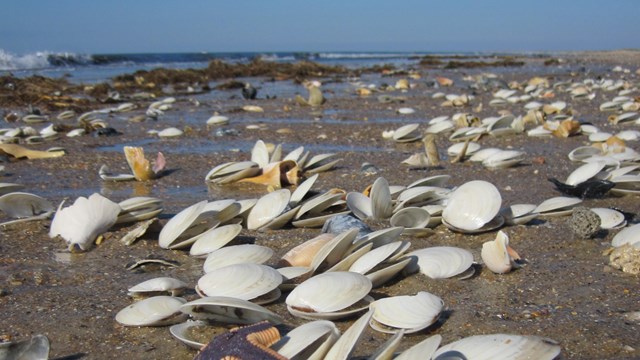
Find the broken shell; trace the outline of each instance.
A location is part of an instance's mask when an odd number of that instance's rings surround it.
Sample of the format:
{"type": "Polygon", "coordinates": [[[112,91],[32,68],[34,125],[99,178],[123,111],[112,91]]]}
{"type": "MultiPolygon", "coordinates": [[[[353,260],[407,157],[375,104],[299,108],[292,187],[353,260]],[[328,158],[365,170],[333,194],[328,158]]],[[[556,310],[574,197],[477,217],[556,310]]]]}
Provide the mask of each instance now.
{"type": "Polygon", "coordinates": [[[60,235],[68,244],[71,249],[77,244],[82,250],[87,250],[91,245],[97,236],[107,231],[111,226],[115,224],[117,217],[121,210],[120,206],[99,194],[95,193],[88,198],[80,197],[75,200],[74,204],[63,209],[62,206],[64,202],[60,204],[51,224],[49,235],[52,238],[60,235]]]}
{"type": "Polygon", "coordinates": [[[174,324],[185,321],[188,316],[180,311],[181,306],[186,303],[186,299],[167,296],[156,296],[145,299],[128,306],[117,313],[115,319],[119,323],[126,326],[164,326],[174,324]]]}
{"type": "Polygon", "coordinates": [[[242,245],[237,245],[221,248],[210,253],[205,260],[203,267],[205,273],[208,273],[212,271],[229,265],[245,263],[264,264],[273,256],[274,252],[273,250],[267,247],[253,244],[244,244],[242,245]]]}
{"type": "Polygon", "coordinates": [[[274,324],[278,324],[282,323],[282,319],[278,315],[259,305],[248,301],[229,297],[217,296],[215,297],[206,297],[191,301],[184,304],[180,307],[180,311],[191,316],[196,319],[215,321],[234,324],[251,324],[265,320],[267,320],[274,324]]]}
{"type": "Polygon", "coordinates": [[[481,256],[486,266],[494,273],[503,274],[509,272],[514,267],[515,261],[520,259],[517,253],[509,247],[509,238],[503,231],[499,231],[495,239],[496,240],[485,242],[482,247],[481,256]]]}
{"type": "Polygon", "coordinates": [[[173,325],[169,329],[171,335],[184,344],[193,349],[199,350],[207,345],[205,343],[201,343],[192,339],[189,335],[191,328],[196,327],[204,327],[208,326],[208,323],[203,321],[196,321],[188,320],[185,322],[173,325]]]}
{"type": "Polygon", "coordinates": [[[406,333],[413,333],[428,327],[438,319],[444,305],[442,299],[437,296],[427,292],[422,291],[413,296],[397,296],[385,298],[377,300],[370,305],[370,309],[373,313],[372,317],[369,323],[371,327],[375,330],[386,333],[393,333],[400,329],[404,329],[406,333]]]}

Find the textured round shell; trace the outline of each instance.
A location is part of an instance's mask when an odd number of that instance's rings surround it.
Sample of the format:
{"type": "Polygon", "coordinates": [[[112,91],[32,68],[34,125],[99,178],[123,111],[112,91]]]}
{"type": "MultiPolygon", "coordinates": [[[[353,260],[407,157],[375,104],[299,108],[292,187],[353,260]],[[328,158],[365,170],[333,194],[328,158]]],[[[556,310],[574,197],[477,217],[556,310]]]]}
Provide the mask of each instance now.
{"type": "Polygon", "coordinates": [[[180,312],[180,307],[187,302],[185,299],[167,296],[157,296],[145,299],[128,306],[121,310],[116,315],[115,320],[121,324],[127,326],[161,326],[173,324],[181,322],[185,320],[187,316],[180,312]]]}
{"type": "Polygon", "coordinates": [[[505,334],[491,334],[489,335],[478,335],[464,338],[439,348],[433,356],[434,359],[444,359],[449,354],[457,359],[492,360],[523,359],[551,360],[557,357],[560,353],[561,347],[551,340],[534,336],[525,336],[505,334]]]}
{"type": "Polygon", "coordinates": [[[273,250],[267,247],[253,244],[243,244],[220,248],[208,254],[203,266],[205,274],[217,269],[235,264],[248,263],[261,264],[265,263],[273,256],[274,252],[273,250]]]}
{"type": "Polygon", "coordinates": [[[469,251],[461,248],[444,246],[446,247],[433,247],[416,250],[406,255],[409,257],[413,256],[417,258],[417,265],[421,273],[433,279],[440,279],[449,278],[461,274],[470,268],[473,263],[473,254],[469,251]]]}
{"type": "Polygon", "coordinates": [[[330,272],[317,275],[305,281],[295,288],[288,296],[286,300],[286,304],[291,307],[296,309],[321,313],[328,313],[342,310],[354,304],[365,297],[372,288],[372,282],[365,276],[357,273],[349,272],[330,272]]]}
{"type": "Polygon", "coordinates": [[[433,324],[438,318],[442,310],[444,304],[441,298],[428,292],[422,291],[413,296],[397,296],[380,299],[374,302],[370,305],[370,309],[373,313],[370,323],[371,327],[375,330],[387,333],[393,333],[400,329],[405,329],[405,333],[413,333],[421,330],[433,324]]]}
{"type": "Polygon", "coordinates": [[[224,296],[237,298],[245,300],[251,300],[266,294],[275,289],[282,283],[282,276],[273,268],[263,265],[247,263],[231,265],[216,269],[207,273],[198,280],[198,290],[207,296],[224,296]]]}
{"type": "Polygon", "coordinates": [[[464,183],[451,194],[442,215],[444,220],[448,223],[459,229],[466,230],[476,230],[481,228],[495,217],[499,212],[501,205],[501,196],[497,188],[492,184],[485,181],[478,180],[464,183]]]}
{"type": "Polygon", "coordinates": [[[290,190],[286,189],[281,189],[272,192],[260,198],[250,211],[247,221],[247,228],[250,230],[255,230],[265,225],[274,219],[279,215],[282,214],[288,205],[291,194],[290,190]]]}

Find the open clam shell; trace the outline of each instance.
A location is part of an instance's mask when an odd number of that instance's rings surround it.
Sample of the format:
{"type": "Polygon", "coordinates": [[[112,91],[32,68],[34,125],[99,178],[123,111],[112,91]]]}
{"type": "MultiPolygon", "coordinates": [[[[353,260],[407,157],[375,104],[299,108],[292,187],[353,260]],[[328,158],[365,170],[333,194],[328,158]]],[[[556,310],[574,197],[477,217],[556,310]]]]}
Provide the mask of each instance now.
{"type": "Polygon", "coordinates": [[[371,232],[355,240],[352,246],[350,251],[356,248],[363,246],[364,244],[371,243],[373,244],[373,248],[377,248],[385,245],[395,241],[399,238],[402,233],[404,229],[403,227],[392,227],[388,228],[383,228],[383,229],[371,232]]]}
{"type": "Polygon", "coordinates": [[[551,360],[557,357],[561,352],[561,348],[558,344],[551,340],[534,336],[527,336],[504,334],[491,334],[489,335],[478,335],[465,338],[446,345],[439,348],[434,355],[434,359],[448,359],[447,355],[451,354],[457,359],[497,360],[518,359],[526,359],[551,360]]]}
{"type": "Polygon", "coordinates": [[[280,263],[286,266],[291,266],[310,267],[316,254],[322,249],[322,247],[334,239],[335,235],[327,233],[323,233],[289,250],[286,254],[282,256],[280,263]]]}
{"type": "Polygon", "coordinates": [[[437,175],[431,176],[417,180],[406,187],[409,188],[420,186],[428,186],[441,187],[445,186],[450,179],[452,179],[450,175],[443,174],[441,175],[437,175]]]}
{"type": "Polygon", "coordinates": [[[533,212],[537,213],[541,216],[557,216],[568,215],[572,213],[572,209],[577,205],[583,201],[578,198],[568,197],[564,197],[560,196],[551,198],[544,201],[535,208],[533,212]]]}
{"type": "Polygon", "coordinates": [[[373,313],[372,317],[369,323],[371,327],[375,330],[386,333],[394,333],[400,329],[404,329],[406,333],[413,333],[428,327],[438,319],[444,305],[442,299],[437,296],[427,292],[422,291],[413,296],[397,296],[385,298],[377,300],[370,305],[370,309],[373,313]]]}
{"type": "Polygon", "coordinates": [[[371,281],[365,276],[357,273],[349,272],[328,272],[310,278],[299,285],[287,296],[286,303],[289,310],[293,315],[298,316],[302,313],[303,315],[313,317],[319,314],[326,313],[332,313],[343,311],[363,299],[368,294],[372,287],[371,281]]]}
{"type": "Polygon", "coordinates": [[[150,296],[157,295],[161,293],[169,293],[173,296],[177,296],[189,286],[186,283],[178,279],[167,277],[158,277],[144,281],[128,289],[129,294],[133,296],[145,295],[150,296]]]}
{"type": "Polygon", "coordinates": [[[0,211],[4,212],[6,215],[12,218],[25,218],[53,212],[55,208],[49,201],[39,196],[33,194],[21,192],[12,192],[0,196],[0,211]]]}
{"type": "Polygon", "coordinates": [[[390,259],[395,255],[404,253],[410,244],[410,243],[403,241],[398,241],[382,246],[370,251],[362,256],[353,263],[349,269],[349,271],[362,274],[366,274],[382,263],[390,259]]]}
{"type": "Polygon", "coordinates": [[[290,190],[286,189],[281,189],[272,192],[260,198],[251,210],[247,219],[247,228],[250,230],[255,230],[260,228],[268,223],[284,212],[289,202],[291,194],[290,190]]]}
{"type": "Polygon", "coordinates": [[[274,324],[278,324],[282,323],[282,319],[278,315],[259,305],[248,301],[230,297],[217,296],[215,297],[205,297],[185,303],[179,309],[184,313],[190,315],[196,319],[214,321],[233,324],[251,324],[265,320],[267,320],[274,324]]]}
{"type": "Polygon", "coordinates": [[[163,210],[163,202],[161,199],[150,197],[133,197],[120,202],[117,204],[121,207],[121,211],[116,222],[117,224],[132,222],[147,220],[159,215],[163,210]]]}
{"type": "Polygon", "coordinates": [[[382,286],[397,275],[401,273],[402,271],[412,260],[411,258],[403,258],[405,259],[384,262],[380,268],[375,268],[370,272],[365,275],[371,280],[373,288],[376,288],[382,286]]]}
{"type": "Polygon", "coordinates": [[[599,216],[601,221],[599,226],[603,229],[613,229],[627,225],[624,214],[619,211],[613,209],[607,208],[591,208],[590,210],[594,212],[599,216]]]}
{"type": "Polygon", "coordinates": [[[208,273],[217,269],[231,265],[245,263],[264,264],[273,256],[274,252],[273,250],[267,247],[253,244],[243,244],[220,248],[208,254],[203,266],[204,272],[208,273]]]}
{"type": "Polygon", "coordinates": [[[501,196],[497,188],[489,182],[478,180],[465,183],[455,190],[450,196],[447,204],[442,214],[443,221],[459,229],[466,230],[479,230],[497,216],[501,206],[501,196]]]}
{"type": "Polygon", "coordinates": [[[392,214],[392,201],[390,192],[389,185],[386,179],[381,177],[376,179],[371,189],[371,206],[372,218],[381,220],[388,219],[392,214]]]}
{"type": "Polygon", "coordinates": [[[631,226],[630,226],[623,229],[613,237],[611,245],[614,247],[620,247],[626,244],[628,244],[636,248],[640,248],[640,224],[636,224],[631,226]]]}
{"type": "Polygon", "coordinates": [[[145,299],[128,306],[117,313],[115,319],[119,323],[126,326],[164,326],[178,323],[186,320],[187,316],[180,311],[180,307],[187,302],[185,299],[168,296],[157,296],[145,299]]]}
{"type": "Polygon", "coordinates": [[[291,195],[289,203],[289,206],[293,208],[303,201],[304,198],[308,193],[312,187],[319,176],[318,174],[314,174],[299,185],[297,187],[295,191],[291,195]]]}
{"type": "Polygon", "coordinates": [[[430,216],[429,212],[425,209],[416,207],[408,207],[400,210],[393,215],[390,220],[390,225],[398,227],[404,227],[405,230],[410,229],[423,228],[427,227],[430,221],[430,216]]]}
{"type": "Polygon", "coordinates": [[[193,256],[205,256],[229,243],[239,235],[242,229],[242,226],[237,224],[230,224],[214,228],[201,235],[191,247],[189,253],[193,256]]]}
{"type": "Polygon", "coordinates": [[[418,258],[416,262],[408,265],[405,271],[410,273],[418,270],[425,275],[433,279],[443,279],[452,277],[461,274],[470,269],[473,264],[473,254],[469,251],[465,249],[454,247],[449,247],[444,246],[440,247],[433,247],[415,250],[405,256],[418,258]]]}
{"type": "Polygon", "coordinates": [[[181,323],[173,325],[169,329],[172,336],[184,344],[193,349],[199,350],[206,346],[206,343],[202,343],[192,339],[189,335],[191,328],[200,327],[207,327],[209,326],[207,322],[198,320],[198,321],[187,320],[186,322],[181,323]]]}
{"type": "Polygon", "coordinates": [[[331,347],[337,340],[340,336],[340,332],[333,322],[325,320],[318,320],[309,322],[297,327],[288,333],[277,343],[272,346],[273,349],[288,359],[299,359],[322,360],[331,347]]]}
{"type": "Polygon", "coordinates": [[[257,303],[266,303],[274,301],[280,296],[279,291],[277,296],[268,296],[263,299],[257,299],[276,289],[282,282],[282,276],[273,268],[263,265],[248,263],[243,263],[225,266],[221,268],[215,269],[207,273],[198,280],[197,290],[205,296],[221,296],[232,297],[245,300],[252,300],[257,303]]]}
{"type": "Polygon", "coordinates": [[[440,344],[442,340],[442,336],[437,334],[429,337],[401,353],[395,360],[411,360],[430,359],[434,358],[432,356],[436,351],[440,344]]]}
{"type": "Polygon", "coordinates": [[[250,161],[245,161],[241,162],[229,162],[218,165],[209,171],[205,177],[205,181],[223,184],[234,182],[243,178],[255,176],[260,173],[260,167],[256,162],[250,161]]]}
{"type": "Polygon", "coordinates": [[[574,170],[566,179],[565,184],[573,186],[577,185],[586,181],[594,177],[603,170],[606,165],[605,161],[593,161],[595,162],[590,162],[583,165],[574,170]]]}
{"type": "Polygon", "coordinates": [[[207,200],[205,200],[188,207],[177,214],[166,223],[159,235],[159,243],[160,247],[167,249],[174,243],[183,232],[187,230],[198,217],[207,204],[207,200]]]}
{"type": "Polygon", "coordinates": [[[2,195],[20,190],[24,188],[24,186],[19,184],[7,183],[0,183],[0,195],[2,195]]]}
{"type": "Polygon", "coordinates": [[[373,216],[372,207],[370,198],[363,194],[358,192],[349,192],[346,197],[346,202],[348,207],[353,213],[356,217],[362,220],[365,220],[373,216]]]}
{"type": "Polygon", "coordinates": [[[372,311],[368,311],[351,325],[331,348],[325,357],[325,359],[332,360],[343,360],[350,359],[356,344],[358,343],[362,336],[372,315],[372,311]]]}
{"type": "Polygon", "coordinates": [[[393,137],[394,141],[399,142],[408,142],[415,141],[419,140],[422,136],[418,129],[420,124],[415,123],[407,124],[395,130],[393,137]]]}
{"type": "Polygon", "coordinates": [[[500,151],[489,156],[482,161],[482,165],[487,168],[492,169],[501,169],[506,168],[517,165],[523,161],[525,153],[521,151],[513,150],[500,150],[500,151]]]}
{"type": "Polygon", "coordinates": [[[539,215],[534,211],[537,206],[533,204],[515,204],[504,208],[500,210],[500,214],[504,219],[506,224],[511,225],[520,225],[525,224],[536,218],[539,215]]]}
{"type": "Polygon", "coordinates": [[[353,228],[335,236],[316,253],[310,267],[313,268],[315,272],[321,272],[335,265],[346,255],[348,250],[358,234],[358,228],[353,228]]]}

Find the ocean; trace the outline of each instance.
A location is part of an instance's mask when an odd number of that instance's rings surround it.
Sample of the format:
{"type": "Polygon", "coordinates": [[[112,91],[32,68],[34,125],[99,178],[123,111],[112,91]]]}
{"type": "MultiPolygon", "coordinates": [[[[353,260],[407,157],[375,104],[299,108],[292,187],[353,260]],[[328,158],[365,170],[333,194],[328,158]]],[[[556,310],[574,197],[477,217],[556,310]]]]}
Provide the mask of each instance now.
{"type": "Polygon", "coordinates": [[[134,72],[138,70],[148,70],[161,67],[165,68],[182,69],[191,68],[195,69],[206,67],[209,62],[216,59],[231,63],[237,63],[248,62],[256,58],[260,58],[266,61],[283,62],[291,62],[306,60],[328,65],[339,65],[352,68],[386,64],[391,64],[397,67],[403,67],[417,63],[420,56],[447,53],[429,52],[226,52],[158,53],[130,54],[89,54],[40,52],[18,55],[0,49],[0,75],[10,74],[20,77],[39,75],[50,77],[68,77],[70,81],[80,83],[95,83],[107,80],[117,75],[134,72]]]}

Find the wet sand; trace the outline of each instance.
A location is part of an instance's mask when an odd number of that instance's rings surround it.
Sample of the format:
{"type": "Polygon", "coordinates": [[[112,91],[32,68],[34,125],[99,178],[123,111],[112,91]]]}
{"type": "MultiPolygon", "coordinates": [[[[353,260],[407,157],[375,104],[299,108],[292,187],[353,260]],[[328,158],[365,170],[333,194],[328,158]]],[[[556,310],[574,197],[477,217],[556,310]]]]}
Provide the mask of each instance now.
{"type": "MultiPolygon", "coordinates": [[[[133,196],[152,196],[164,199],[163,221],[187,206],[202,200],[255,198],[267,193],[264,187],[243,185],[207,186],[203,177],[218,163],[250,159],[251,148],[257,139],[284,146],[286,152],[303,145],[314,154],[336,152],[343,160],[334,170],[320,174],[315,190],[341,189],[360,192],[380,175],[395,185],[405,185],[429,175],[451,174],[450,187],[472,180],[488,180],[497,186],[505,204],[539,202],[559,194],[547,180],[548,176],[563,179],[578,166],[565,156],[574,148],[589,143],[585,134],[567,138],[534,138],[521,134],[496,138],[487,136],[479,140],[482,147],[510,148],[527,151],[527,160],[519,167],[492,171],[470,162],[451,164],[446,156],[448,135],[439,135],[437,142],[444,163],[437,169],[412,169],[399,163],[422,148],[421,142],[398,144],[382,138],[381,133],[416,121],[423,131],[429,118],[465,111],[484,118],[506,109],[517,115],[525,114],[521,103],[498,108],[489,106],[491,90],[471,90],[462,77],[491,71],[507,82],[526,80],[534,76],[546,76],[552,82],[597,78],[626,79],[638,86],[639,53],[632,50],[612,53],[574,53],[561,56],[566,62],[545,67],[541,58],[525,58],[523,67],[464,69],[416,68],[421,76],[412,90],[384,93],[407,98],[403,104],[381,104],[375,96],[359,97],[344,75],[311,78],[322,81],[327,103],[315,109],[297,106],[292,99],[296,92],[306,96],[305,88],[291,80],[273,82],[267,78],[239,78],[260,87],[257,101],[242,100],[239,90],[215,90],[196,95],[176,95],[177,103],[156,121],[128,122],[132,116],[143,114],[151,100],[139,100],[140,109],[103,117],[121,136],[64,138],[31,147],[40,149],[59,145],[67,150],[65,157],[46,160],[21,160],[4,163],[0,181],[24,184],[24,191],[41,195],[54,203],[98,192],[117,202],[133,196]],[[148,156],[162,150],[172,173],[150,182],[106,183],[99,178],[98,169],[105,163],[115,172],[128,172],[122,145],[143,145],[148,156]],[[475,94],[470,107],[446,108],[430,96],[436,92],[475,94]],[[207,128],[205,122],[215,111],[231,119],[224,127],[238,135],[215,136],[218,127],[207,128]],[[190,129],[183,137],[162,140],[145,132],[170,126],[190,129]],[[454,79],[455,87],[435,89],[426,85],[435,75],[454,79]],[[380,171],[374,176],[359,171],[363,162],[373,163],[380,171]],[[264,113],[241,112],[236,110],[247,104],[262,106],[264,113]],[[398,107],[411,107],[417,111],[410,115],[397,115],[398,107]],[[616,65],[630,68],[630,73],[610,71],[616,65]],[[482,102],[482,111],[473,111],[482,102]]],[[[617,230],[604,232],[591,241],[574,238],[566,225],[567,217],[541,219],[524,226],[505,227],[513,246],[527,261],[526,266],[508,274],[496,275],[484,268],[470,280],[432,280],[420,274],[394,280],[389,285],[373,290],[374,298],[428,291],[443,298],[446,311],[434,327],[403,337],[400,351],[434,334],[441,334],[445,344],[470,335],[500,333],[546,336],[562,346],[561,359],[640,359],[639,324],[625,320],[624,313],[640,310],[638,277],[610,268],[604,254],[617,230]]],[[[168,328],[128,328],[115,323],[114,314],[133,302],[127,295],[128,287],[155,276],[174,276],[194,286],[202,272],[202,260],[189,257],[187,252],[162,250],[157,243],[157,233],[148,235],[128,248],[118,241],[132,226],[111,229],[102,243],[85,253],[70,254],[62,240],[50,240],[47,234],[50,220],[4,227],[0,233],[0,311],[3,315],[0,337],[17,341],[36,334],[46,334],[52,342],[51,358],[162,358],[191,359],[196,354],[170,336],[168,328]],[[137,271],[127,271],[124,264],[154,255],[181,263],[177,268],[148,267],[137,271]]],[[[482,243],[495,238],[495,232],[473,235],[455,234],[440,224],[430,238],[404,238],[412,243],[410,250],[439,245],[459,246],[471,250],[479,262],[482,243]]],[[[241,236],[274,249],[278,258],[294,246],[317,235],[320,230],[288,228],[275,231],[242,231],[241,236]]],[[[557,92],[553,101],[564,100],[574,108],[577,118],[591,123],[613,134],[624,129],[637,129],[637,125],[611,125],[597,106],[615,95],[599,91],[595,100],[572,100],[567,93],[557,92]]],[[[614,207],[638,214],[640,209],[637,196],[584,200],[587,207],[614,207]]],[[[369,329],[356,348],[356,355],[369,355],[389,337],[369,329]]],[[[266,307],[282,316],[291,328],[306,322],[288,314],[283,298],[266,307]]],[[[373,72],[361,74],[363,83],[392,84],[407,75],[383,77],[373,72]]],[[[354,319],[336,322],[343,332],[354,319]]],[[[369,224],[376,230],[390,225],[379,222],[369,224]]],[[[193,291],[184,296],[190,300],[197,297],[193,291]]],[[[54,117],[59,111],[45,110],[54,117]]],[[[21,107],[2,109],[24,111],[21,107]]],[[[88,107],[101,107],[93,101],[88,107]]]]}

